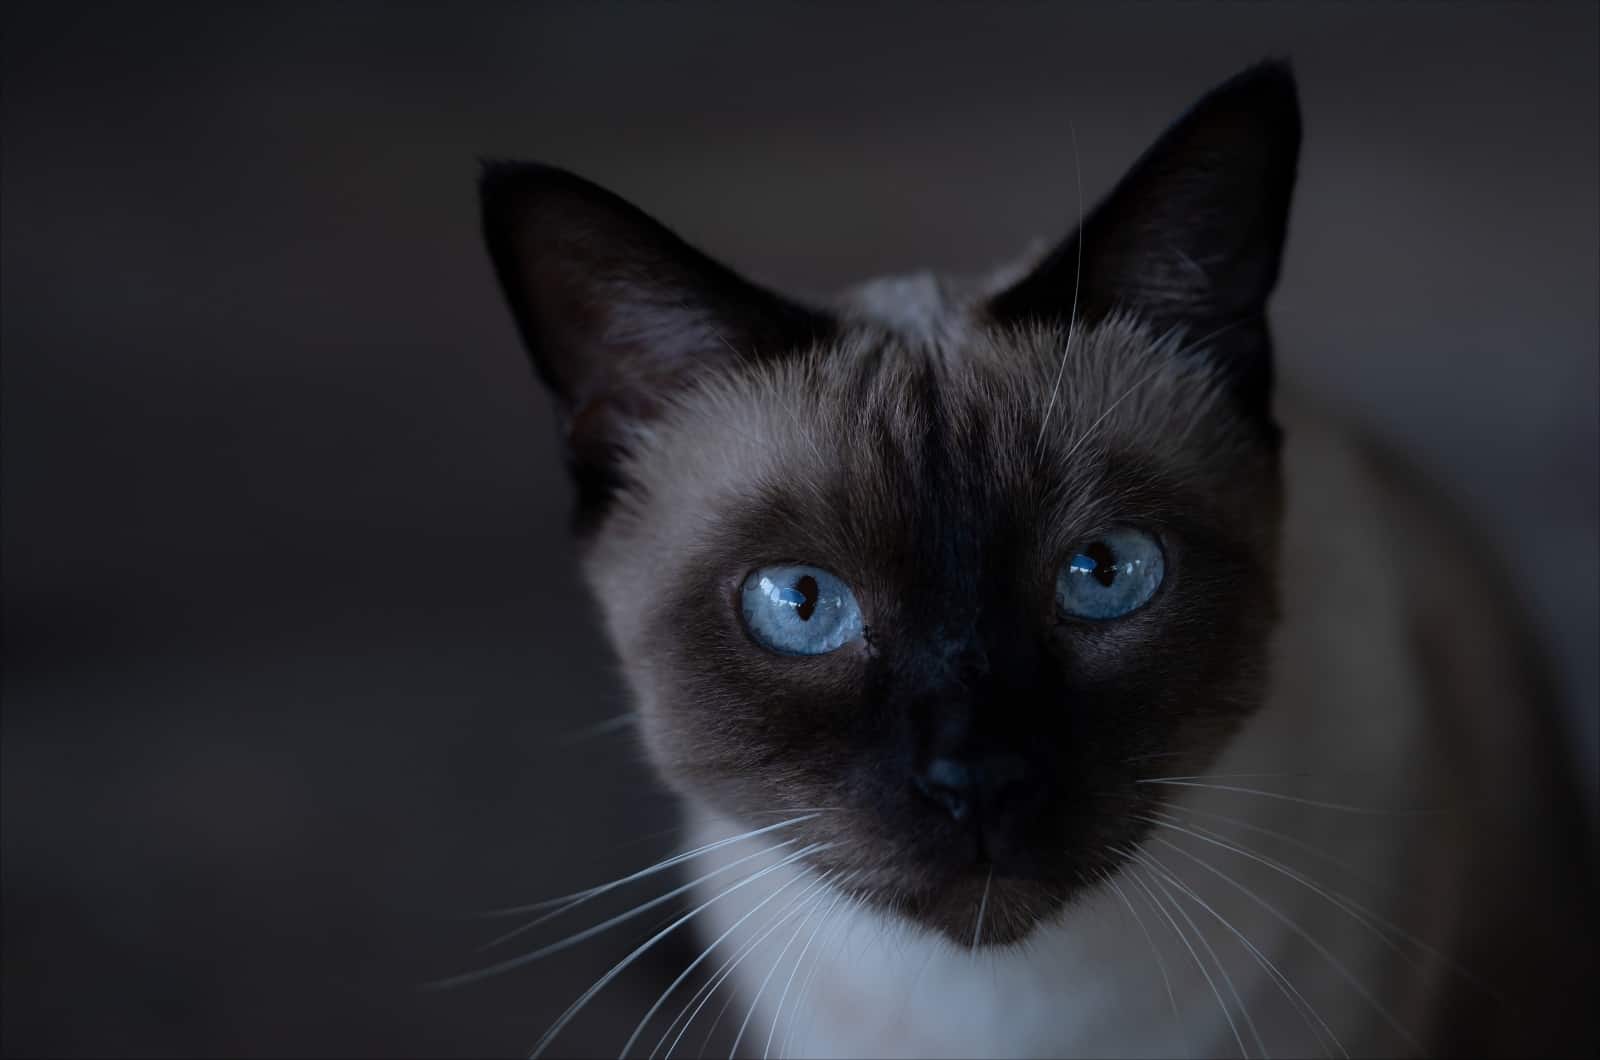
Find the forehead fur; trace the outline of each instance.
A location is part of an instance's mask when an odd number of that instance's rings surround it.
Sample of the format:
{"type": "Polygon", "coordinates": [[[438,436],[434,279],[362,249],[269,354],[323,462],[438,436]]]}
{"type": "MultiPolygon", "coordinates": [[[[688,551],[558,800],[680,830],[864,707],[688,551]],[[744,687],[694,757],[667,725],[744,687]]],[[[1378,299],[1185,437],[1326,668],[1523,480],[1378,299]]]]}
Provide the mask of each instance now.
{"type": "MultiPolygon", "coordinates": [[[[868,526],[912,526],[910,511],[942,492],[950,517],[980,522],[985,513],[970,506],[1017,505],[1038,520],[1039,547],[1048,553],[1139,508],[1141,491],[1155,476],[1225,520],[1248,528],[1249,518],[1227,519],[1239,473],[1265,469],[1258,435],[1233,411],[1222,375],[1204,355],[1204,336],[1156,335],[1133,319],[1113,315],[1092,328],[994,329],[965,314],[928,314],[942,297],[938,288],[914,279],[870,286],[853,303],[855,323],[838,341],[795,358],[722,372],[677,395],[663,416],[638,430],[624,474],[629,485],[593,543],[587,566],[603,601],[628,598],[704,553],[720,521],[776,499],[824,509],[868,526]]],[[[618,644],[634,644],[646,607],[606,607],[618,644]]],[[[762,558],[838,563],[836,555],[762,558]]]]}

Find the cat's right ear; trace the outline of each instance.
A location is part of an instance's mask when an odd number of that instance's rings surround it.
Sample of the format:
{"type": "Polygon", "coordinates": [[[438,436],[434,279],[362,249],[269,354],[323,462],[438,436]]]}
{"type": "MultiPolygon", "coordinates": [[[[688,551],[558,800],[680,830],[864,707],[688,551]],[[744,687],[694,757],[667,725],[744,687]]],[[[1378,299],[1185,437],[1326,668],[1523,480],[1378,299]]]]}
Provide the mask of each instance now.
{"type": "Polygon", "coordinates": [[[536,163],[486,162],[479,185],[484,234],[497,276],[538,374],[556,398],[571,471],[579,488],[579,520],[591,521],[621,485],[617,470],[637,427],[659,413],[665,397],[720,366],[782,356],[814,345],[834,330],[831,319],[750,282],[694,248],[625,200],[568,172],[536,163]]]}
{"type": "Polygon", "coordinates": [[[1146,151],[1092,214],[1023,279],[990,299],[989,316],[999,322],[1046,321],[1092,323],[1119,309],[1141,317],[1159,332],[1182,327],[1190,341],[1203,339],[1207,354],[1229,374],[1245,408],[1268,414],[1272,363],[1264,311],[1279,276],[1301,141],[1301,125],[1294,76],[1286,62],[1268,61],[1247,69],[1206,94],[1146,151]]]}

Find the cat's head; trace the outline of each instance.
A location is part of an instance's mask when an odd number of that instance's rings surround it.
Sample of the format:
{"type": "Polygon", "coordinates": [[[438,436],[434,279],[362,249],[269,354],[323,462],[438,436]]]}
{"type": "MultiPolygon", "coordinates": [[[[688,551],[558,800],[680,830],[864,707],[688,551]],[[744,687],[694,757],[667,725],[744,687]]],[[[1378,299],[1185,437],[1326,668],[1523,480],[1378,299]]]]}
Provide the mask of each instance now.
{"type": "Polygon", "coordinates": [[[1294,84],[1285,66],[1266,63],[1220,86],[1173,126],[1065,242],[1018,280],[963,292],[927,278],[875,283],[828,306],[805,306],[741,279],[615,196],[559,169],[494,163],[482,178],[485,231],[498,274],[541,377],[555,394],[576,483],[586,569],[635,696],[645,746],[662,775],[681,793],[750,828],[815,809],[788,837],[831,844],[808,859],[815,868],[852,873],[852,888],[902,915],[967,942],[987,889],[986,942],[1016,941],[1124,855],[1158,796],[1139,778],[1200,770],[1261,701],[1266,642],[1273,622],[1280,499],[1279,438],[1270,410],[1271,353],[1264,306],[1278,274],[1300,136],[1294,84]]]}

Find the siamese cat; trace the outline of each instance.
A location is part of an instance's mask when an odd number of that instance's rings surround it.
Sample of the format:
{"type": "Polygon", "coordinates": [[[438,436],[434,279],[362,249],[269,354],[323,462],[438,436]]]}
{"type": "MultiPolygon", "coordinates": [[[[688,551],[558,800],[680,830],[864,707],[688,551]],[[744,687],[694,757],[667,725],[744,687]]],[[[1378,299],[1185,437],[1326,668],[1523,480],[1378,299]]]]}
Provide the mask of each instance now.
{"type": "Polygon", "coordinates": [[[1030,266],[972,284],[924,275],[875,281],[823,305],[787,298],[738,276],[617,197],[559,168],[490,162],[480,180],[486,243],[521,335],[559,410],[585,571],[636,705],[638,737],[690,822],[689,911],[660,932],[700,933],[684,973],[618,1048],[631,1055],[687,1048],[721,1014],[741,1056],[1332,1056],[1593,1050],[1589,841],[1511,599],[1455,517],[1382,453],[1274,386],[1268,303],[1279,273],[1302,134],[1296,88],[1286,64],[1265,62],[1218,86],[1162,135],[1067,239],[1030,266]]]}

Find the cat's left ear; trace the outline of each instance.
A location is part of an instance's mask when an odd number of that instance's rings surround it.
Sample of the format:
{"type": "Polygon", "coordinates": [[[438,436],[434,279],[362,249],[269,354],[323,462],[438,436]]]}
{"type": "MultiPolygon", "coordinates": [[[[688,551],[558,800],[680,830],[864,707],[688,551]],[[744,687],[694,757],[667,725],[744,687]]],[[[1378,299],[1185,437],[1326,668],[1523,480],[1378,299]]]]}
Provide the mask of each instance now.
{"type": "Polygon", "coordinates": [[[1189,342],[1216,335],[1208,347],[1232,374],[1247,404],[1264,403],[1270,386],[1270,354],[1263,311],[1278,278],[1301,137],[1299,111],[1293,74],[1284,62],[1266,62],[1247,70],[1212,90],[1150,147],[1104,201],[1026,277],[992,299],[987,308],[993,318],[1004,323],[1050,320],[1066,323],[1075,309],[1078,323],[1088,325],[1121,308],[1162,329],[1184,327],[1189,342]]]}
{"type": "Polygon", "coordinates": [[[624,199],[567,171],[538,163],[486,163],[480,184],[483,230],[495,271],[538,374],[557,399],[570,470],[578,485],[580,518],[591,523],[620,485],[617,470],[640,426],[659,414],[669,396],[722,367],[786,355],[813,345],[832,331],[832,319],[746,280],[693,247],[624,199]]]}

